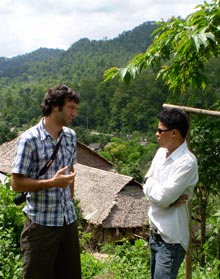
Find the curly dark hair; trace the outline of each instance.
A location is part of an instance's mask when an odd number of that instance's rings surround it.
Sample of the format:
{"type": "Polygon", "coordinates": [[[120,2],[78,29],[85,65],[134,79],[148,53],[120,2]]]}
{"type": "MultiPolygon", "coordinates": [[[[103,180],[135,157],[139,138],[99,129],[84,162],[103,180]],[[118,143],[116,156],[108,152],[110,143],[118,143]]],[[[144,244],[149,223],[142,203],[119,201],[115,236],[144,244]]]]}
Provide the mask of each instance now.
{"type": "Polygon", "coordinates": [[[73,90],[72,89],[65,85],[61,84],[53,87],[49,89],[47,93],[45,95],[43,103],[41,105],[42,111],[44,116],[46,116],[50,115],[54,106],[58,106],[59,108],[59,110],[61,110],[65,103],[65,100],[73,101],[78,104],[80,102],[80,98],[78,94],[73,90]]]}

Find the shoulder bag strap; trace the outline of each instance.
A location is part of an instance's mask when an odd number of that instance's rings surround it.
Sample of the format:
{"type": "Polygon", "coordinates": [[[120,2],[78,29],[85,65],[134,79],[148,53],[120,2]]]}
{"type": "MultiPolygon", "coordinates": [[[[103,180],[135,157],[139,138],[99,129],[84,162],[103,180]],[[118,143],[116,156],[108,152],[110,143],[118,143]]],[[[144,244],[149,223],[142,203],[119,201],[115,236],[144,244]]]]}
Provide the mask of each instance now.
{"type": "Polygon", "coordinates": [[[48,161],[43,167],[40,171],[38,177],[39,177],[45,173],[51,165],[53,162],[55,158],[59,148],[61,142],[62,136],[61,136],[54,149],[53,153],[48,161]]]}

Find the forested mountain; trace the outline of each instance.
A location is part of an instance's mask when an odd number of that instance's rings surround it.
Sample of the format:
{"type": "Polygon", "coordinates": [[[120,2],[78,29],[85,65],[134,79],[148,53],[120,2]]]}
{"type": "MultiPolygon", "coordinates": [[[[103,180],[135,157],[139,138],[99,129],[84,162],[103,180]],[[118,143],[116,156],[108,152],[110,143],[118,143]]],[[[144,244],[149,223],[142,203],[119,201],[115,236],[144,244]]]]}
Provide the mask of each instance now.
{"type": "Polygon", "coordinates": [[[194,105],[205,108],[212,106],[219,97],[219,83],[217,77],[220,62],[214,59],[207,69],[213,82],[205,92],[188,92],[184,96],[174,95],[170,92],[161,80],[156,80],[154,73],[149,72],[141,74],[137,79],[128,86],[115,80],[103,84],[103,72],[111,66],[123,66],[135,55],[146,50],[152,40],[151,34],[156,27],[155,22],[146,22],[132,30],[124,32],[113,39],[95,41],[83,38],[73,44],[67,51],[56,49],[48,49],[42,48],[27,54],[11,58],[0,57],[0,97],[1,101],[0,112],[0,143],[13,138],[17,131],[37,121],[41,115],[40,104],[44,94],[49,87],[59,83],[64,83],[78,91],[81,96],[81,103],[78,116],[74,125],[87,129],[110,133],[130,134],[136,131],[145,133],[152,132],[156,124],[156,117],[164,102],[175,102],[175,104],[194,105]]]}
{"type": "Polygon", "coordinates": [[[0,77],[7,77],[11,78],[16,77],[25,73],[29,74],[32,70],[33,64],[36,64],[41,63],[42,67],[44,62],[45,63],[54,63],[60,56],[64,51],[65,50],[41,48],[28,54],[22,55],[17,56],[12,58],[7,58],[1,57],[0,60],[0,77]]]}
{"type": "Polygon", "coordinates": [[[115,65],[119,66],[125,63],[137,53],[145,51],[147,47],[151,42],[151,38],[150,35],[155,28],[154,22],[146,22],[130,31],[124,32],[114,39],[110,40],[91,41],[86,38],[81,39],[72,45],[67,51],[42,48],[27,54],[11,58],[0,58],[0,77],[17,78],[21,81],[24,74],[29,75],[36,81],[42,78],[51,78],[51,74],[56,78],[63,76],[75,83],[76,83],[82,78],[100,75],[103,75],[103,70],[111,66],[115,65]]]}

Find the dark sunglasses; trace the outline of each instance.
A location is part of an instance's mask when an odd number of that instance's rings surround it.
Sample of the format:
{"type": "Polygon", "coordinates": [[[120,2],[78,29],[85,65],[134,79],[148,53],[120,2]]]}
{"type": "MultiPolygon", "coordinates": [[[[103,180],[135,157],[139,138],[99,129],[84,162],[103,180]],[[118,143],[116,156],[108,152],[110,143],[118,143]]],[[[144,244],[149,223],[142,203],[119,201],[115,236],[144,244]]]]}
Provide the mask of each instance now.
{"type": "Polygon", "coordinates": [[[172,129],[165,129],[157,128],[157,132],[160,134],[164,132],[174,130],[172,129]]]}

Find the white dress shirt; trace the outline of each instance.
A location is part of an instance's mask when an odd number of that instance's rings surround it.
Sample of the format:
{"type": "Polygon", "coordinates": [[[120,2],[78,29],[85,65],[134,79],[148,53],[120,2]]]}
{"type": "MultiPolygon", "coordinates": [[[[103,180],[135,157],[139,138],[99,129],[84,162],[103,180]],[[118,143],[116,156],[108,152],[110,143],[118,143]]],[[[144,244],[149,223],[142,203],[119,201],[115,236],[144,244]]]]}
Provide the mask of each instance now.
{"type": "Polygon", "coordinates": [[[186,142],[184,142],[166,158],[167,148],[159,148],[146,175],[147,179],[143,187],[143,190],[151,205],[149,209],[148,215],[152,226],[156,227],[162,238],[168,243],[180,243],[185,250],[187,250],[189,241],[189,222],[190,218],[189,213],[188,203],[192,198],[194,187],[198,181],[198,172],[197,159],[189,150],[186,142]],[[188,201],[179,206],[171,205],[183,194],[188,194],[188,201]]]}

